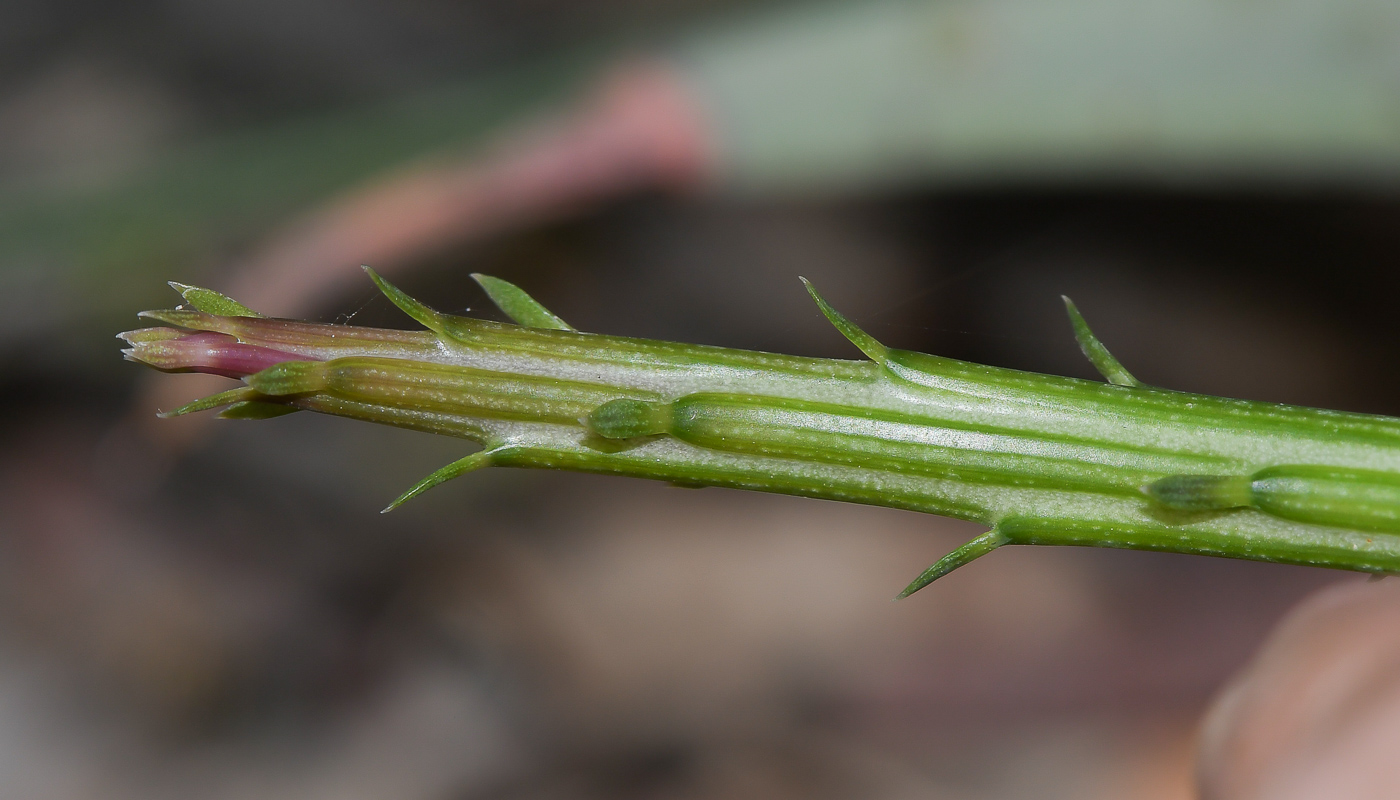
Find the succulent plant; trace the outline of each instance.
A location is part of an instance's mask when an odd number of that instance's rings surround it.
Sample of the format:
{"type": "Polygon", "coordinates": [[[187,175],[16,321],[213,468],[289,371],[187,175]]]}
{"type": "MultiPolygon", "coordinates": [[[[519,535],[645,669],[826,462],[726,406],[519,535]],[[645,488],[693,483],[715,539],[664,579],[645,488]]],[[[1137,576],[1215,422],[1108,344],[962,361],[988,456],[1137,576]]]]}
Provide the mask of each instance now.
{"type": "Polygon", "coordinates": [[[808,284],[821,313],[868,358],[860,361],[801,357],[577,332],[510,282],[474,276],[515,325],[443,314],[410,297],[366,268],[385,296],[428,330],[412,332],[266,318],[217,292],[173,283],[189,307],[140,314],[163,325],[122,333],[127,358],[163,370],[213,373],[241,380],[243,385],[170,411],[169,416],[219,408],[225,418],[258,419],[306,410],[455,436],[478,442],[481,449],[432,473],[391,503],[386,511],[445,481],[485,466],[549,468],[650,478],[687,486],[724,486],[886,506],[974,520],[991,528],[929,567],[900,594],[902,598],[970,561],[1006,544],[1078,545],[1169,551],[1385,573],[1400,571],[1400,419],[1190,394],[1143,385],[1116,361],[1065,297],[1075,337],[1108,384],[984,366],[884,346],[834,309],[808,284]]]}

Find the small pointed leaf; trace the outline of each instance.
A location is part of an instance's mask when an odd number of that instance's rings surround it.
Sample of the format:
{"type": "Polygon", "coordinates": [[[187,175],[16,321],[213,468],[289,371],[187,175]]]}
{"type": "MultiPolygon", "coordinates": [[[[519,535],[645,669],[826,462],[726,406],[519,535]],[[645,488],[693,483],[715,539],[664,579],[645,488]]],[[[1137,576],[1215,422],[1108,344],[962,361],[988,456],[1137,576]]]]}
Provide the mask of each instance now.
{"type": "Polygon", "coordinates": [[[446,316],[411,297],[376,273],[373,269],[366,265],[361,267],[385,296],[395,305],[416,321],[440,336],[446,335],[446,316]]]}
{"type": "Polygon", "coordinates": [[[221,293],[207,289],[171,281],[168,284],[179,293],[185,301],[196,309],[205,313],[220,316],[233,316],[262,318],[263,316],[221,293]]]}
{"type": "Polygon", "coordinates": [[[477,282],[502,312],[519,325],[534,328],[571,331],[575,329],[550,311],[519,287],[505,280],[474,272],[471,277],[477,282]]]}
{"type": "Polygon", "coordinates": [[[465,474],[491,465],[493,457],[506,449],[506,446],[499,446],[477,452],[449,464],[437,470],[417,483],[382,510],[381,513],[387,513],[397,508],[407,501],[440,484],[465,474]]]}
{"type": "Polygon", "coordinates": [[[1076,338],[1081,350],[1091,363],[1110,384],[1125,386],[1143,386],[1140,382],[1124,368],[1092,332],[1084,318],[1070,298],[1062,295],[1076,338]]]}
{"type": "Polygon", "coordinates": [[[1009,538],[994,528],[966,543],[931,566],[905,588],[895,599],[904,599],[928,585],[939,578],[1009,542],[1009,538]]]}
{"type": "Polygon", "coordinates": [[[889,349],[830,306],[805,277],[800,278],[807,290],[829,322],[853,344],[874,361],[883,365],[888,361],[889,349]]]}
{"type": "Polygon", "coordinates": [[[249,387],[244,386],[235,388],[199,399],[186,404],[177,409],[159,414],[160,418],[170,418],[238,403],[248,400],[259,395],[256,391],[249,387]]]}

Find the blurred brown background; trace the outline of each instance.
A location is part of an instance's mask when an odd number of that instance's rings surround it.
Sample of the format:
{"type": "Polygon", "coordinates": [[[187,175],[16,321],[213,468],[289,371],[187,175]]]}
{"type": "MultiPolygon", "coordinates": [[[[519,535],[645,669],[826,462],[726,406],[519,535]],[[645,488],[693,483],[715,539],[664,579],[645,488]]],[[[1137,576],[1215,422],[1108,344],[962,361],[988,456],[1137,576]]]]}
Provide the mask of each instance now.
{"type": "MultiPolygon", "coordinates": [[[[175,303],[156,278],[232,287],[288,225],[437,150],[433,136],[280,205],[278,175],[211,169],[206,142],[245,141],[244,165],[319,119],[551,64],[585,87],[609,64],[661,53],[721,20],[742,27],[774,6],[700,0],[255,2],[8,0],[0,4],[0,217],[12,245],[0,255],[0,796],[37,798],[1190,798],[1195,729],[1209,701],[1296,601],[1325,584],[1357,578],[1316,570],[1148,553],[1006,548],[897,605],[888,600],[922,568],[977,531],[974,525],[882,509],[574,475],[492,471],[455,482],[387,517],[375,512],[415,479],[467,451],[464,443],[302,415],[260,423],[151,420],[158,398],[198,393],[121,363],[110,337],[146,305],[175,303]],[[89,234],[134,208],[195,207],[246,179],[250,208],[224,238],[194,240],[121,221],[118,236],[89,234]],[[180,241],[167,264],[133,255],[163,236],[180,241]]],[[[1056,295],[1071,294],[1117,357],[1145,382],[1202,393],[1400,414],[1395,307],[1400,203],[1385,185],[1332,181],[1198,183],[976,175],[801,191],[728,190],[727,179],[634,181],[467,238],[437,237],[386,264],[408,291],[447,311],[493,314],[467,274],[484,271],[519,283],[578,329],[824,356],[857,355],[818,315],[795,280],[802,273],[872,334],[893,345],[998,365],[1089,378],[1056,295]]],[[[308,290],[302,312],[320,320],[407,326],[362,279],[352,254],[308,290]]],[[[496,141],[578,105],[572,88],[515,110],[503,102],[496,141]]]]}

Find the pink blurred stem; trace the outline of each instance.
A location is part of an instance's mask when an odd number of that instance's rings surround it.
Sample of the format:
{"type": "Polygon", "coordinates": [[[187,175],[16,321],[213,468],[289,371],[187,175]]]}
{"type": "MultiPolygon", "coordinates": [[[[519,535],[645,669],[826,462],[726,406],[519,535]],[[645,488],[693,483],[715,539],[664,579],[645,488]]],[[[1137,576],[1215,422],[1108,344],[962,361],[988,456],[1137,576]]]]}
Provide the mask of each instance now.
{"type": "Polygon", "coordinates": [[[493,147],[464,160],[443,157],[384,178],[343,197],[294,224],[240,266],[228,287],[231,294],[264,314],[288,317],[308,316],[318,299],[360,283],[359,264],[369,264],[391,276],[416,260],[454,244],[563,217],[600,201],[648,188],[683,188],[698,185],[712,172],[712,157],[701,111],[673,69],[662,62],[631,64],[614,72],[580,108],[562,116],[538,120],[501,138],[493,147]]]}

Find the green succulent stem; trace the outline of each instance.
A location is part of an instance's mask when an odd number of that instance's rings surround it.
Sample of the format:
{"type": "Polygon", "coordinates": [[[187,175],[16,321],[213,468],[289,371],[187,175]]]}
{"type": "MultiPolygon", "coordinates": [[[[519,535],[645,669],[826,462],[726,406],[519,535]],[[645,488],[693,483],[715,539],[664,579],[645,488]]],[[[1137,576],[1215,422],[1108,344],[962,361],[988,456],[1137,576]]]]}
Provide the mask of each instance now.
{"type": "Polygon", "coordinates": [[[179,287],[193,308],[145,312],[142,316],[189,333],[130,331],[127,357],[169,370],[191,369],[241,375],[246,385],[171,413],[230,405],[224,415],[255,419],[301,409],[460,437],[480,443],[482,450],[439,470],[395,500],[386,511],[442,482],[485,466],[545,468],[649,478],[690,486],[723,486],[901,508],[976,521],[991,529],[924,571],[900,596],[1007,544],[1055,544],[1170,551],[1385,573],[1400,572],[1400,419],[1189,394],[1141,385],[1110,355],[1067,299],[1074,335],[1110,384],[1002,369],[886,347],[838,313],[808,284],[822,314],[870,360],[818,359],[576,332],[517,287],[494,278],[481,283],[519,325],[444,315],[411,298],[370,272],[386,296],[429,331],[405,332],[262,318],[214,292],[179,287]]]}

